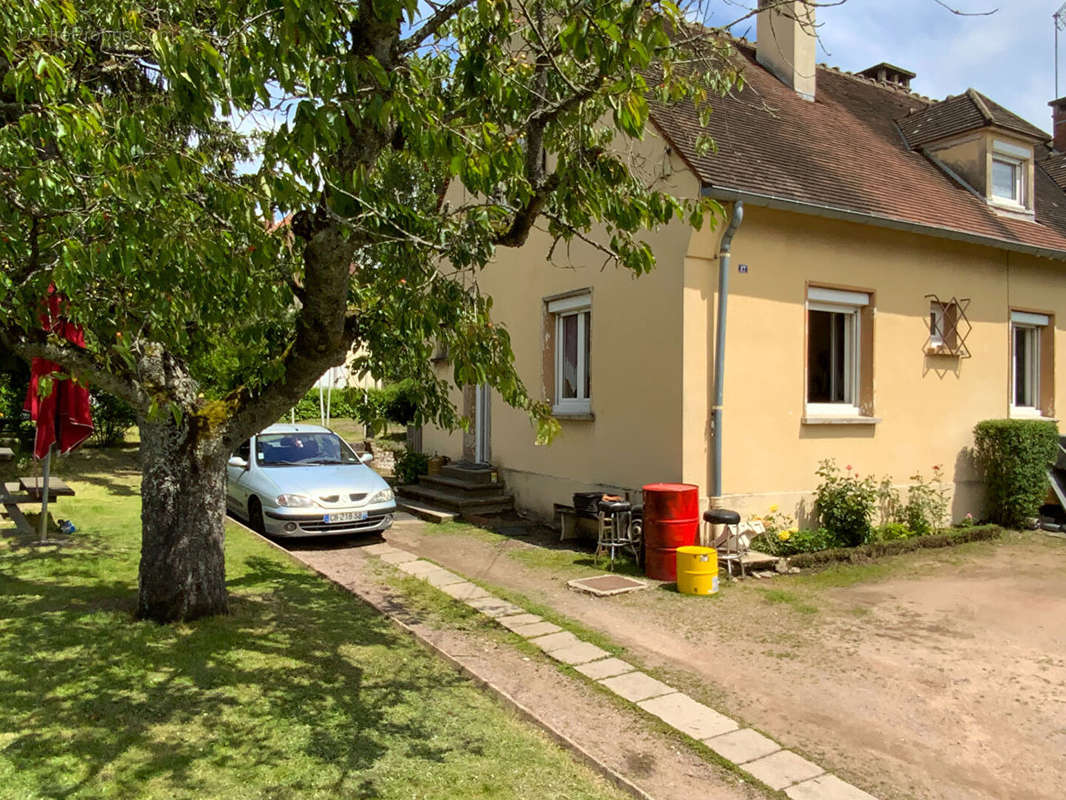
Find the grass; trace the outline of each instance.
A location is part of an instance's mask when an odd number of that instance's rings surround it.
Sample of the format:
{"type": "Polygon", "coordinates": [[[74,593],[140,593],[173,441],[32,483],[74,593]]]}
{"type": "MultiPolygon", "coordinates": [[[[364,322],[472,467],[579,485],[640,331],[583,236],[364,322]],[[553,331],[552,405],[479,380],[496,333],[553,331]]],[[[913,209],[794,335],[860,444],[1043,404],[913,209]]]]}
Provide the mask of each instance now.
{"type": "Polygon", "coordinates": [[[73,519],[80,529],[69,547],[45,549],[22,547],[9,536],[0,540],[0,760],[0,798],[276,798],[615,798],[620,794],[417,645],[372,609],[234,526],[226,536],[231,615],[187,625],[161,626],[133,621],[139,541],[139,501],[133,449],[87,452],[61,461],[57,471],[76,488],[78,497],[60,500],[56,513],[73,519]]]}

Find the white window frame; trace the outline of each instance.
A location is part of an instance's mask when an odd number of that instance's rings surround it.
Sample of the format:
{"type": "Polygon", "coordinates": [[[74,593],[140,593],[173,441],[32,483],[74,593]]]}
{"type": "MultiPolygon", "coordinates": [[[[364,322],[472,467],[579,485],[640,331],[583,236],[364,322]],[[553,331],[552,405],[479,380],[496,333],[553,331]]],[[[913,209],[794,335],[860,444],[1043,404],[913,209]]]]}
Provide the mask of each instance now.
{"type": "Polygon", "coordinates": [[[929,346],[932,348],[940,348],[945,345],[946,309],[946,304],[941,302],[934,301],[930,301],[930,341],[929,346]]]}
{"type": "Polygon", "coordinates": [[[1011,412],[1013,416],[1042,416],[1041,402],[1041,342],[1043,331],[1050,323],[1050,318],[1046,315],[1036,313],[1011,311],[1011,372],[1010,376],[1011,412]],[[1016,378],[1018,370],[1017,337],[1022,331],[1031,338],[1031,345],[1028,352],[1029,390],[1033,403],[1028,405],[1018,405],[1016,378]]]}
{"type": "Polygon", "coordinates": [[[1029,183],[1029,163],[1032,159],[1032,151],[1028,149],[1002,140],[993,140],[990,172],[989,177],[989,197],[995,202],[1023,209],[1028,209],[1029,183]],[[993,174],[996,161],[1011,167],[1015,170],[1014,181],[1015,197],[999,195],[995,191],[993,174]]]}
{"type": "Polygon", "coordinates": [[[846,315],[844,351],[845,369],[844,401],[828,403],[809,402],[810,363],[807,364],[805,379],[805,412],[807,417],[829,417],[862,416],[859,404],[861,371],[860,355],[861,349],[861,310],[870,303],[870,294],[863,292],[809,287],[805,311],[809,333],[809,315],[812,310],[846,315]]]}
{"type": "Polygon", "coordinates": [[[557,299],[548,303],[548,312],[554,316],[554,384],[553,413],[565,415],[591,414],[591,385],[586,396],[589,365],[586,361],[586,345],[590,333],[591,319],[591,294],[585,293],[557,299]],[[574,398],[565,398],[561,396],[563,381],[564,354],[564,326],[566,318],[577,316],[577,360],[575,381],[578,396],[574,398]]]}
{"type": "Polygon", "coordinates": [[[993,173],[997,162],[1007,166],[1014,170],[1014,196],[1007,196],[996,192],[994,178],[990,183],[992,197],[998,201],[1011,203],[1021,206],[1025,206],[1025,182],[1023,178],[1025,163],[1016,159],[996,154],[992,157],[993,173]]]}

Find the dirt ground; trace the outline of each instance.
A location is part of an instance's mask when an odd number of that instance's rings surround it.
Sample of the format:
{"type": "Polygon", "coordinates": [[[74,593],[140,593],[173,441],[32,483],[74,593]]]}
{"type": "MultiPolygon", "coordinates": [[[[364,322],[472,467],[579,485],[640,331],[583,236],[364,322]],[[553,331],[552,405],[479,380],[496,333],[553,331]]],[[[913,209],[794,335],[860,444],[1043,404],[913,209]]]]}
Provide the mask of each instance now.
{"type": "Polygon", "coordinates": [[[701,753],[681,742],[677,734],[665,733],[644,714],[591,687],[584,679],[568,675],[539,652],[519,649],[510,642],[513,637],[471,610],[468,618],[443,624],[393,587],[382,575],[388,568],[363,553],[361,545],[372,543],[359,539],[347,541],[316,540],[292,543],[288,548],[297,557],[381,608],[385,608],[485,681],[493,683],[555,731],[580,744],[589,753],[657,800],[758,800],[769,795],[719,765],[707,761],[701,753]]]}
{"type": "Polygon", "coordinates": [[[714,598],[685,597],[666,585],[612,598],[594,598],[566,589],[566,580],[593,570],[542,543],[489,536],[478,530],[407,523],[395,527],[386,538],[491,587],[498,587],[550,608],[626,648],[628,656],[724,712],[754,726],[884,800],[900,798],[987,800],[993,798],[1061,798],[1066,780],[1066,541],[1035,534],[1009,534],[1005,540],[893,557],[869,565],[835,567],[824,572],[729,584],[714,598]]]}

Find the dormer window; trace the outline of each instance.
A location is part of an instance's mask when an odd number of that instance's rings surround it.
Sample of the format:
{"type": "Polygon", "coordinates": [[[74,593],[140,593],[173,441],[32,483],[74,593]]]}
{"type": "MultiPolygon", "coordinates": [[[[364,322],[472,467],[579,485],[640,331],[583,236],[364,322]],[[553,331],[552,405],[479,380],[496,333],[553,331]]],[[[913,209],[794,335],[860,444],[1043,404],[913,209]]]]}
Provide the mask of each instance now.
{"type": "Polygon", "coordinates": [[[1019,210],[1027,210],[1031,207],[1029,201],[1031,193],[1029,184],[1033,154],[1031,149],[998,139],[993,139],[990,157],[990,171],[988,187],[989,199],[996,204],[1019,210]]]}
{"type": "Polygon", "coordinates": [[[1011,201],[1024,206],[1024,190],[1022,178],[1022,162],[995,155],[992,162],[992,195],[997,198],[1011,201]]]}

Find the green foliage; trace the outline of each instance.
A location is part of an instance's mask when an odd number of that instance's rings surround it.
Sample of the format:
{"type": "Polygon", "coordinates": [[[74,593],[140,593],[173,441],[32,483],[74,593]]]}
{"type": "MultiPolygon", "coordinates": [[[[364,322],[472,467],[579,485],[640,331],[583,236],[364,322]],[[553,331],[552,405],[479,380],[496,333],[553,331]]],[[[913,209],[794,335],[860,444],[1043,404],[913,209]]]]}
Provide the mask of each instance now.
{"type": "Polygon", "coordinates": [[[802,553],[814,552],[845,545],[836,535],[824,528],[818,529],[769,531],[755,537],[752,542],[752,548],[771,555],[784,557],[802,553]]]}
{"type": "Polygon", "coordinates": [[[1038,420],[998,419],[980,422],[974,427],[976,460],[984,472],[987,488],[988,515],[991,521],[1009,527],[1022,527],[1027,518],[1036,517],[1048,489],[1046,472],[1058,453],[1059,437],[1057,426],[1054,422],[1038,420]]]}
{"type": "Polygon", "coordinates": [[[845,546],[855,546],[863,543],[869,538],[875,507],[878,497],[873,478],[869,476],[861,478],[849,464],[842,474],[833,459],[821,461],[816,474],[821,480],[817,488],[815,508],[824,527],[845,546]]]}
{"type": "Polygon", "coordinates": [[[31,446],[34,436],[34,425],[23,411],[29,383],[29,371],[26,365],[15,362],[0,367],[0,435],[15,437],[23,447],[31,446]]]}
{"type": "Polygon", "coordinates": [[[900,522],[888,522],[872,530],[867,543],[890,541],[904,540],[917,534],[905,524],[900,522]]]}
{"type": "Polygon", "coordinates": [[[92,390],[90,396],[92,410],[93,432],[92,437],[94,442],[101,446],[110,447],[122,442],[127,430],[136,423],[136,414],[128,403],[105,392],[92,390]]]}
{"type": "Polygon", "coordinates": [[[907,527],[916,535],[922,536],[931,534],[945,527],[948,521],[949,490],[943,484],[941,467],[937,464],[933,469],[933,476],[927,480],[919,472],[911,476],[912,483],[908,489],[908,499],[903,511],[903,518],[907,527]]]}
{"type": "Polygon", "coordinates": [[[428,473],[428,455],[406,450],[395,460],[394,473],[399,481],[403,484],[412,484],[417,482],[419,477],[428,473]]]}

